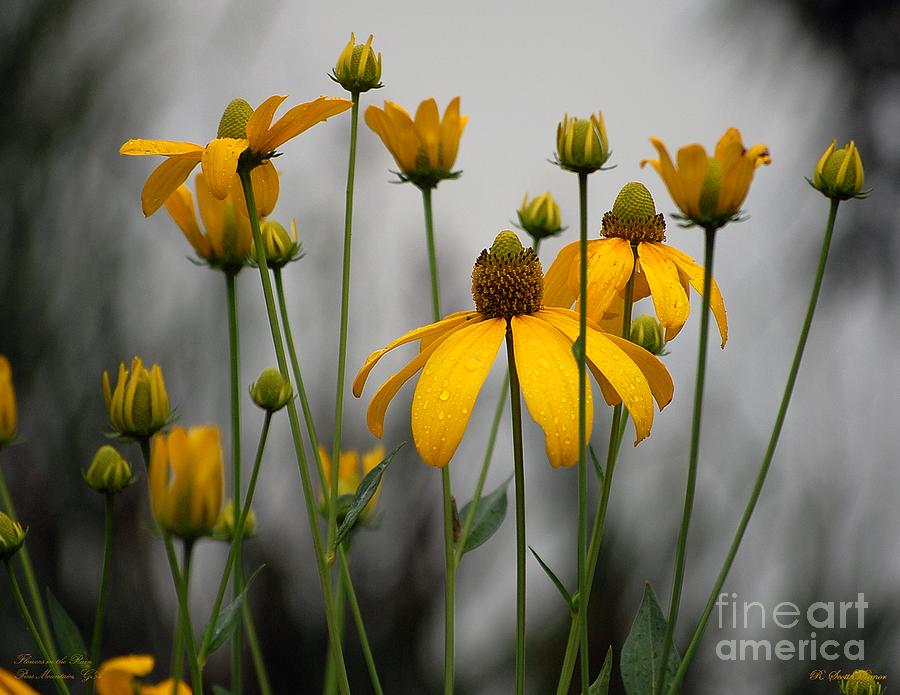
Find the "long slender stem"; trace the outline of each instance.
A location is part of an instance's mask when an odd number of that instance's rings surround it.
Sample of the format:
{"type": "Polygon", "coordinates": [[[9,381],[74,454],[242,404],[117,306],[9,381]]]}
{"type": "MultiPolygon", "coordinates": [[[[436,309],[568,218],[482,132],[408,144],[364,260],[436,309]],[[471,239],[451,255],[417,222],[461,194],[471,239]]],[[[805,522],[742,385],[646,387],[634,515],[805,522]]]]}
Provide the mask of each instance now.
{"type": "Polygon", "coordinates": [[[62,695],[69,695],[68,687],[62,679],[59,665],[56,659],[52,658],[42,638],[26,604],[10,560],[6,558],[4,562],[16,603],[37,646],[44,660],[54,676],[53,681],[56,688],[62,695]]]}
{"type": "MultiPolygon", "coordinates": [[[[326,662],[325,675],[323,687],[323,695],[333,695],[337,693],[336,672],[336,668],[332,653],[329,648],[326,658],[326,662]]],[[[342,582],[338,581],[335,587],[335,608],[338,622],[340,627],[342,641],[344,635],[346,618],[345,617],[345,604],[346,596],[344,592],[344,586],[342,582]]]]}
{"type": "MultiPolygon", "coordinates": [[[[34,570],[26,544],[16,554],[20,559],[26,587],[41,637],[51,657],[56,660],[58,655],[49,623],[34,570]]],[[[14,520],[18,519],[5,478],[0,467],[0,500],[6,513],[14,520]]]]}
{"type": "Polygon", "coordinates": [[[674,678],[668,689],[668,695],[675,695],[682,682],[686,672],[698,647],[717,599],[730,571],[746,530],[759,498],[771,465],[787,412],[814,316],[827,262],[839,201],[832,199],[824,235],[816,274],[806,314],[781,402],[766,451],[762,460],[753,488],[738,525],[728,552],[709,596],[707,603],[674,678]]]}
{"type": "MultiPolygon", "coordinates": [[[[203,684],[201,671],[198,661],[192,623],[189,610],[187,574],[188,566],[183,574],[180,570],[170,533],[164,532],[163,537],[166,553],[175,587],[179,608],[179,620],[182,641],[187,647],[193,693],[203,694],[203,684]]],[[[180,669],[178,667],[175,678],[180,680],[180,669]]],[[[183,652],[179,650],[177,657],[179,662],[183,652]]],[[[185,549],[190,541],[185,541],[185,549]]],[[[186,559],[190,556],[186,551],[186,559]]]]}
{"type": "MultiPolygon", "coordinates": [[[[445,573],[445,633],[444,694],[449,695],[453,694],[455,673],[455,597],[456,563],[454,551],[455,542],[453,529],[454,524],[452,488],[449,463],[441,469],[443,522],[444,527],[445,573]]],[[[434,322],[440,320],[442,312],[441,307],[439,281],[434,234],[431,187],[422,187],[425,220],[427,252],[429,265],[433,315],[434,322]]]]}
{"type": "MultiPolygon", "coordinates": [[[[587,556],[587,572],[586,593],[579,596],[578,608],[573,617],[556,695],[564,695],[568,690],[574,670],[576,653],[580,640],[580,612],[587,612],[590,596],[599,556],[611,491],[611,487],[614,473],[627,419],[621,403],[614,407],[599,505],[594,519],[587,556]]],[[[627,339],[630,334],[634,289],[634,273],[632,273],[625,290],[621,336],[627,339]]],[[[633,245],[632,251],[636,258],[637,252],[633,245]]]]}
{"type": "MultiPolygon", "coordinates": [[[[579,271],[580,284],[579,297],[579,335],[580,349],[578,353],[578,425],[579,447],[578,472],[577,566],[579,602],[586,603],[588,590],[587,575],[587,549],[586,526],[587,487],[586,434],[586,351],[587,271],[587,173],[578,172],[580,224],[579,251],[580,266],[579,271]]],[[[590,683],[589,674],[589,653],[587,619],[587,610],[578,610],[578,622],[580,637],[581,687],[583,695],[588,695],[590,683]]]]}
{"type": "Polygon", "coordinates": [[[705,229],[704,285],[701,312],[700,336],[694,398],[689,461],[683,513],[676,548],[676,555],[673,585],[657,677],[653,693],[662,693],[665,681],[672,641],[679,611],[684,579],[687,540],[695,493],[698,468],[699,448],[708,341],[710,295],[713,272],[714,246],[716,227],[710,226],[705,229]]]}
{"type": "MultiPolygon", "coordinates": [[[[317,513],[295,402],[290,401],[287,406],[293,443],[302,485],[304,501],[313,544],[329,635],[329,639],[337,659],[339,674],[339,684],[342,695],[349,695],[349,686],[333,603],[328,567],[318,523],[317,513]]],[[[283,376],[290,382],[287,362],[265,255],[249,170],[241,167],[239,171],[248,211],[256,252],[256,259],[265,299],[266,309],[279,369],[283,376]]]]}
{"type": "MultiPolygon", "coordinates": [[[[99,663],[101,647],[102,631],[111,562],[111,557],[113,526],[113,504],[114,494],[105,494],[105,508],[104,545],[100,585],[93,628],[90,655],[91,663],[95,669],[99,663]]],[[[87,694],[92,695],[94,688],[94,682],[92,678],[86,685],[87,694]]]]}
{"type": "Polygon", "coordinates": [[[516,614],[516,695],[522,695],[525,690],[526,565],[525,487],[520,387],[517,374],[512,330],[508,324],[506,335],[507,356],[508,360],[513,443],[516,514],[516,569],[517,585],[516,614]]]}
{"type": "Polygon", "coordinates": [[[342,544],[338,549],[341,556],[340,569],[341,577],[351,611],[351,614],[356,625],[362,651],[375,695],[383,695],[382,687],[380,683],[374,658],[362,619],[362,615],[349,570],[349,562],[342,544]]]}
{"type": "MultiPolygon", "coordinates": [[[[235,285],[235,272],[225,272],[228,314],[229,340],[231,427],[232,441],[232,494],[234,518],[239,518],[241,511],[241,443],[240,388],[240,355],[238,318],[235,285]]],[[[235,627],[231,641],[231,695],[242,695],[242,647],[243,641],[241,625],[239,620],[235,627]]],[[[241,594],[243,586],[242,539],[240,535],[235,535],[232,543],[236,546],[232,588],[234,599],[241,594]]]]}
{"type": "Polygon", "coordinates": [[[249,603],[246,600],[243,605],[242,610],[247,642],[257,678],[257,683],[259,687],[261,695],[272,695],[272,691],[265,662],[256,631],[249,603]]]}

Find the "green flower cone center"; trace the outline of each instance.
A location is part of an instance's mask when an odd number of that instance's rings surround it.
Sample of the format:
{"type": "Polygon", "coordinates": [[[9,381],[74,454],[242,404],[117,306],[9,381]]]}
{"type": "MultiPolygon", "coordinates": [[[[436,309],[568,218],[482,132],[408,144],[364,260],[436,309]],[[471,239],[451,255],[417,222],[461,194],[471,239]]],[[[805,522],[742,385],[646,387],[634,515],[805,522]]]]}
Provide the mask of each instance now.
{"type": "Polygon", "coordinates": [[[354,47],[351,58],[351,70],[350,68],[351,77],[358,77],[361,82],[374,83],[377,79],[376,73],[377,71],[377,59],[373,51],[369,48],[369,56],[364,68],[364,72],[361,76],[359,73],[359,66],[363,53],[366,48],[365,43],[354,47]]]}
{"type": "Polygon", "coordinates": [[[639,182],[629,182],[621,189],[611,210],[604,215],[601,230],[602,236],[623,238],[633,242],[649,241],[654,242],[661,242],[665,240],[665,222],[663,214],[657,214],[652,196],[647,188],[639,182]]]}
{"type": "Polygon", "coordinates": [[[238,98],[232,100],[226,108],[220,120],[217,133],[218,138],[246,139],[246,131],[246,127],[253,110],[249,103],[245,99],[238,98]]]}
{"type": "Polygon", "coordinates": [[[135,432],[149,432],[152,425],[152,411],[151,390],[149,380],[145,379],[141,379],[136,387],[132,407],[132,419],[135,432]]]}
{"type": "Polygon", "coordinates": [[[648,189],[642,184],[638,182],[629,182],[619,191],[611,211],[620,219],[627,222],[640,220],[656,215],[655,203],[648,189]]]}
{"type": "Polygon", "coordinates": [[[476,261],[472,275],[472,293],[477,311],[491,318],[510,318],[517,315],[532,313],[542,308],[543,274],[540,262],[531,248],[525,249],[515,233],[505,230],[497,236],[489,251],[484,249],[476,261]]]}
{"type": "Polygon", "coordinates": [[[718,201],[721,185],[721,166],[717,159],[709,157],[707,174],[702,184],[699,204],[701,215],[712,217],[718,215],[718,201]]]}

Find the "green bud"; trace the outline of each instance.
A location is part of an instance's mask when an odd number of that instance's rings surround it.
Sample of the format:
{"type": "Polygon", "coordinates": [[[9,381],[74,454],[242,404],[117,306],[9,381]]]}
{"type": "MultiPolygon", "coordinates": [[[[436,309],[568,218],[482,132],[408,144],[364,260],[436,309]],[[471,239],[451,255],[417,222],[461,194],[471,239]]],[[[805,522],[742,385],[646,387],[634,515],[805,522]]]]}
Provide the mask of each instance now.
{"type": "Polygon", "coordinates": [[[650,315],[641,315],[632,321],[630,329],[630,341],[642,347],[652,354],[657,355],[661,355],[666,345],[664,329],[656,318],[650,315]]]}
{"type": "Polygon", "coordinates": [[[855,197],[864,197],[862,190],[864,179],[864,171],[859,153],[853,140],[841,148],[836,150],[836,140],[832,142],[817,163],[812,182],[813,186],[829,198],[844,200],[855,197]]]}
{"type": "Polygon", "coordinates": [[[520,226],[524,230],[536,240],[552,236],[562,231],[560,207],[548,191],[529,201],[527,193],[523,199],[520,207],[517,212],[520,226]]]}
{"type": "Polygon", "coordinates": [[[590,173],[601,168],[608,159],[611,153],[609,149],[607,136],[602,111],[597,114],[592,114],[589,119],[571,118],[566,114],[563,121],[559,123],[557,131],[557,159],[560,166],[565,169],[581,173],[590,173]]]}
{"type": "Polygon", "coordinates": [[[116,449],[108,445],[104,445],[98,449],[87,471],[83,472],[83,476],[89,487],[98,492],[108,494],[114,494],[131,485],[135,480],[131,466],[119,453],[116,449]]]}
{"type": "Polygon", "coordinates": [[[292,385],[277,369],[269,367],[263,370],[256,382],[251,387],[251,396],[255,404],[272,414],[284,407],[290,400],[292,396],[292,385]]]}
{"type": "Polygon", "coordinates": [[[514,256],[525,250],[518,236],[514,232],[507,230],[503,230],[497,235],[490,249],[490,255],[496,258],[506,259],[514,256]]]}
{"type": "MultiPolygon", "coordinates": [[[[234,536],[236,523],[233,500],[229,500],[226,504],[213,530],[212,534],[215,539],[225,541],[230,543],[234,536]]],[[[242,537],[247,538],[253,536],[256,530],[256,517],[252,506],[245,519],[242,537]]]]}
{"type": "Polygon", "coordinates": [[[362,92],[381,87],[382,59],[380,53],[376,54],[371,47],[373,36],[369,36],[366,44],[356,44],[355,35],[351,33],[350,40],[341,53],[333,70],[333,79],[350,92],[362,92]]]}
{"type": "Polygon", "coordinates": [[[249,119],[253,112],[253,109],[247,101],[243,99],[238,98],[232,100],[226,108],[220,120],[217,133],[217,138],[245,139],[247,137],[246,130],[249,119]]]}
{"type": "Polygon", "coordinates": [[[10,518],[7,514],[0,512],[0,559],[7,560],[19,550],[24,543],[26,534],[19,523],[10,518]]]}
{"type": "Polygon", "coordinates": [[[866,670],[857,669],[853,672],[849,679],[843,681],[840,685],[840,691],[846,695],[881,695],[884,691],[883,687],[875,678],[872,673],[866,670]]]}
{"type": "Polygon", "coordinates": [[[301,253],[297,237],[296,222],[292,220],[290,233],[278,222],[274,220],[267,220],[262,224],[261,232],[267,264],[271,268],[279,268],[300,257],[301,253]]]}

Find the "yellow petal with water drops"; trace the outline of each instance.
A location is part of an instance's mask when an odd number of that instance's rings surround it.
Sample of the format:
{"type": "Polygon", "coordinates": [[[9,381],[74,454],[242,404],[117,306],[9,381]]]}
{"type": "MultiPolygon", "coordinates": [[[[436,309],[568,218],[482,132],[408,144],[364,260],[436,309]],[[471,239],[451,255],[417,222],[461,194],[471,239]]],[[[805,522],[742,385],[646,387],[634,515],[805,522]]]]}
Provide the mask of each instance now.
{"type": "Polygon", "coordinates": [[[680,148],[677,155],[678,169],[678,174],[683,186],[684,196],[684,206],[680,206],[683,212],[689,217],[696,218],[700,216],[700,197],[704,181],[708,171],[708,158],[703,147],[697,143],[680,148]]]}
{"type": "MultiPolygon", "coordinates": [[[[251,170],[251,179],[258,218],[262,219],[270,215],[277,203],[280,191],[280,185],[279,176],[271,160],[267,161],[251,170]]],[[[239,180],[234,182],[232,191],[236,212],[246,218],[247,214],[247,207],[242,186],[239,180]]]]}
{"type": "Polygon", "coordinates": [[[248,143],[247,139],[225,138],[218,138],[211,141],[203,152],[201,163],[202,169],[208,186],[213,195],[220,200],[224,200],[231,190],[237,169],[238,160],[241,154],[247,147],[248,143]]]}
{"type": "MultiPolygon", "coordinates": [[[[607,238],[588,241],[587,276],[587,289],[588,315],[592,317],[602,317],[615,298],[626,286],[634,268],[634,255],[629,241],[621,238],[607,238]]],[[[576,279],[579,272],[577,266],[572,266],[576,279]]]]}
{"type": "Polygon", "coordinates": [[[415,117],[415,131],[427,157],[429,167],[433,169],[440,169],[439,151],[440,135],[440,120],[438,108],[435,100],[431,98],[422,102],[417,109],[415,117]]]}
{"type": "MultiPolygon", "coordinates": [[[[604,333],[588,328],[586,335],[586,358],[608,381],[621,398],[635,425],[636,435],[635,445],[649,435],[653,419],[653,396],[647,379],[634,361],[604,333]]],[[[578,314],[572,311],[548,306],[535,315],[559,329],[573,342],[579,337],[578,314]]]]}
{"type": "Polygon", "coordinates": [[[482,316],[473,311],[463,315],[453,315],[440,321],[420,327],[408,332],[385,347],[371,353],[353,381],[352,390],[355,397],[360,396],[368,376],[371,370],[384,354],[399,346],[416,340],[420,340],[446,331],[464,324],[468,321],[478,322],[483,320],[482,316]]]}
{"type": "MultiPolygon", "coordinates": [[[[572,353],[572,342],[557,329],[536,316],[522,315],[511,318],[516,368],[523,396],[531,416],[544,431],[547,455],[552,467],[567,467],[576,464],[579,458],[578,423],[578,365],[572,353]]],[[[593,404],[589,384],[586,389],[586,440],[589,440],[593,418],[593,404]]]]}
{"type": "Polygon", "coordinates": [[[0,668],[0,694],[5,695],[41,695],[33,689],[22,680],[4,669],[0,668]]]}
{"type": "Polygon", "coordinates": [[[577,241],[566,245],[561,249],[545,274],[544,285],[543,303],[548,306],[558,306],[569,308],[576,299],[578,292],[578,285],[572,286],[570,279],[570,274],[573,267],[578,267],[580,255],[579,250],[579,242],[577,241]]]}
{"type": "MultiPolygon", "coordinates": [[[[691,257],[672,246],[665,245],[665,251],[687,278],[693,288],[702,296],[705,272],[704,268],[695,262],[691,257]]],[[[715,278],[711,278],[710,309],[715,317],[721,338],[721,348],[725,346],[728,334],[728,328],[726,311],[723,299],[715,278]]]]}
{"type": "Polygon", "coordinates": [[[440,165],[443,170],[451,171],[457,156],[460,139],[467,119],[460,116],[459,110],[460,98],[455,96],[450,102],[445,110],[443,120],[440,126],[441,134],[440,165]]]}
{"type": "Polygon", "coordinates": [[[248,145],[252,151],[258,153],[268,151],[263,148],[275,112],[286,99],[286,95],[273,95],[262,102],[249,117],[246,127],[246,133],[248,141],[248,145]]]}
{"type": "Polygon", "coordinates": [[[290,109],[270,128],[268,133],[261,143],[259,152],[268,152],[276,149],[287,141],[300,134],[306,130],[332,116],[342,113],[352,107],[352,101],[342,98],[322,96],[311,102],[300,104],[290,109]]]}
{"type": "Polygon", "coordinates": [[[230,202],[216,198],[208,186],[206,177],[200,172],[195,178],[195,186],[197,194],[197,201],[200,214],[207,232],[207,236],[214,255],[217,260],[222,260],[224,256],[224,240],[226,233],[226,227],[231,221],[229,208],[230,202]]]}
{"type": "Polygon", "coordinates": [[[119,151],[120,155],[139,156],[152,156],[156,155],[167,156],[175,156],[191,154],[199,154],[204,148],[199,145],[188,142],[145,139],[130,139],[121,146],[119,151]]]}
{"type": "Polygon", "coordinates": [[[398,372],[390,377],[375,393],[367,410],[367,424],[373,435],[379,438],[383,437],[384,420],[389,403],[403,385],[422,368],[437,348],[454,332],[452,328],[428,339],[428,345],[422,348],[418,355],[398,372]]]}
{"type": "Polygon", "coordinates": [[[606,338],[616,345],[632,359],[647,379],[652,394],[660,410],[664,409],[672,400],[674,393],[674,383],[671,375],[661,360],[645,349],[629,340],[607,333],[606,338]]]}
{"type": "Polygon", "coordinates": [[[677,334],[688,318],[690,309],[688,297],[681,283],[677,266],[665,251],[664,245],[650,242],[642,242],[637,246],[642,272],[647,281],[656,313],[660,323],[677,334]]]}
{"type": "Polygon", "coordinates": [[[659,156],[659,160],[642,160],[641,163],[642,168],[645,164],[650,163],[655,168],[665,184],[671,196],[677,207],[682,210],[686,209],[687,202],[684,186],[677,172],[664,144],[659,138],[651,137],[650,142],[657,150],[659,156]]]}
{"type": "MultiPolygon", "coordinates": [[[[454,312],[443,317],[443,320],[447,320],[452,318],[467,317],[471,320],[478,318],[477,312],[473,310],[467,310],[465,311],[454,312]]],[[[439,333],[437,334],[432,334],[420,340],[420,351],[424,351],[427,347],[437,340],[444,336],[444,333],[439,333]]]]}
{"type": "Polygon", "coordinates": [[[430,465],[441,468],[450,461],[463,435],[480,389],[493,363],[506,331],[506,321],[499,317],[460,328],[439,345],[425,365],[413,397],[411,423],[414,441],[421,458],[430,465]]]}
{"type": "Polygon", "coordinates": [[[161,207],[168,198],[187,178],[190,173],[201,159],[201,151],[169,157],[158,166],[149,176],[142,190],[141,197],[143,214],[148,217],[161,207]]]}
{"type": "Polygon", "coordinates": [[[165,207],[175,223],[180,228],[191,245],[200,257],[207,258],[210,252],[210,245],[208,240],[202,233],[198,225],[191,192],[186,186],[182,185],[166,200],[165,207]]]}

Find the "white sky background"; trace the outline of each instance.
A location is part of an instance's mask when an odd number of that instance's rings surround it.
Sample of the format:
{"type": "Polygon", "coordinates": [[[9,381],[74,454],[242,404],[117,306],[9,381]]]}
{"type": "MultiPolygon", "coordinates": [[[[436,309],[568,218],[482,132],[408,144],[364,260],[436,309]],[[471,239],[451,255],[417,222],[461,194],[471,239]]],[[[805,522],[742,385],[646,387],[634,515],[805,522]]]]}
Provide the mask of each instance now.
{"type": "MultiPolygon", "coordinates": [[[[434,196],[444,311],[468,308],[471,262],[508,225],[523,194],[551,190],[562,204],[567,233],[545,243],[541,255],[546,269],[561,246],[577,237],[577,178],[549,164],[561,115],[604,112],[616,169],[590,177],[590,226],[593,234],[621,185],[633,179],[646,183],[663,213],[675,208],[656,173],[637,164],[656,153],[646,138],[656,134],[673,150],[695,140],[710,149],[728,126],[739,126],[747,143],[766,142],[774,164],[759,170],[745,205],[750,220],[719,233],[715,272],[728,308],[731,340],[723,353],[711,342],[696,527],[705,544],[693,543],[679,635],[683,645],[736,522],[769,433],[804,310],[827,203],[803,181],[830,138],[840,76],[774,18],[770,25],[752,24],[711,2],[549,3],[227,3],[154,3],[154,37],[144,60],[154,107],[140,124],[121,123],[122,136],[182,139],[203,143],[213,136],[220,112],[235,95],[257,104],[272,93],[290,94],[287,105],[341,90],[325,76],[353,30],[362,41],[370,31],[384,58],[383,89],[363,96],[363,106],[391,99],[413,111],[420,100],[435,95],[441,109],[456,94],[470,119],[460,147],[461,180],[442,183],[434,196]]],[[[882,523],[896,486],[898,445],[891,418],[898,411],[896,360],[889,359],[900,330],[886,307],[858,295],[831,301],[818,315],[772,475],[728,586],[767,605],[794,598],[803,547],[824,542],[852,548],[869,528],[882,523]],[[842,510],[826,540],[808,518],[816,505],[842,510]]],[[[274,218],[297,217],[307,258],[286,271],[308,387],[316,397],[319,428],[326,430],[332,414],[348,115],[317,127],[283,147],[281,197],[274,218]]],[[[387,184],[394,163],[376,136],[361,122],[354,230],[349,378],[371,350],[431,318],[420,196],[415,188],[387,184]]],[[[658,552],[674,543],[684,481],[698,320],[694,313],[666,359],[676,383],[676,400],[656,421],[652,438],[623,457],[609,521],[635,564],[632,586],[619,611],[623,620],[637,609],[643,579],[652,579],[662,602],[668,601],[672,556],[658,552]]],[[[195,319],[209,297],[221,291],[219,279],[183,263],[187,245],[164,211],[144,222],[137,201],[140,182],[152,164],[111,154],[110,161],[132,185],[136,286],[123,296],[123,309],[155,293],[147,314],[126,329],[145,353],[164,346],[154,325],[181,325],[185,361],[223,356],[224,327],[215,316],[195,319]],[[153,285],[155,273],[165,271],[165,286],[153,285]]],[[[513,528],[509,521],[488,550],[472,555],[461,572],[458,620],[459,679],[478,693],[508,693],[514,610],[513,528]],[[509,655],[493,647],[509,637],[509,655]]],[[[574,471],[550,471],[536,427],[526,416],[529,540],[570,583],[574,583],[574,471]],[[563,504],[543,503],[553,493],[563,504]]],[[[873,612],[900,569],[886,561],[895,548],[871,535],[852,563],[838,555],[826,570],[871,597],[873,612]],[[880,573],[862,573],[858,562],[878,562],[880,573]]],[[[260,489],[260,518],[274,535],[296,544],[296,525],[305,523],[291,494],[297,471],[284,465],[260,489]]],[[[246,382],[273,360],[255,273],[240,276],[244,332],[243,370],[246,382]]],[[[457,495],[465,501],[475,480],[502,366],[488,383],[453,468],[457,495]]],[[[711,670],[695,692],[758,692],[766,665],[740,667],[715,663],[710,639],[697,659],[711,670]],[[740,674],[756,679],[738,687],[740,674]]],[[[536,565],[529,563],[529,624],[533,631],[565,619],[561,602],[536,565]]],[[[179,403],[183,421],[226,420],[223,392],[197,391],[179,403]]],[[[345,442],[359,448],[373,443],[363,423],[366,403],[347,398],[345,442]]],[[[408,438],[408,387],[388,412],[389,437],[408,438]]],[[[668,241],[700,259],[703,233],[681,229],[670,220],[668,241]]],[[[436,586],[433,641],[421,647],[437,674],[441,657],[440,592],[436,586]]],[[[488,490],[509,475],[505,424],[488,490]]],[[[389,550],[362,572],[372,581],[390,582],[389,550]]],[[[376,369],[366,395],[401,362],[403,356],[376,369]]],[[[387,497],[402,494],[403,470],[389,473],[387,497]]],[[[311,592],[292,607],[316,616],[318,595],[311,592]]],[[[312,558],[297,558],[297,573],[314,583],[312,558]]],[[[243,437],[254,443],[257,423],[248,416],[243,437]]],[[[593,441],[604,443],[606,425],[598,419],[593,441]]],[[[780,672],[795,674],[807,666],[789,662],[780,672]]],[[[437,503],[437,473],[427,501],[437,503]]],[[[843,142],[854,133],[833,132],[843,142]]]]}

